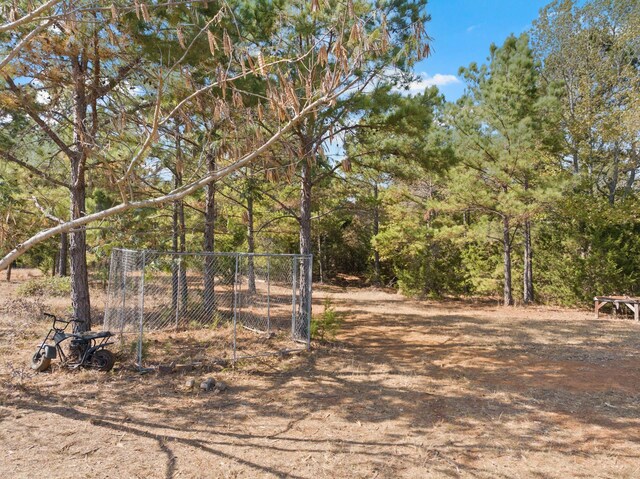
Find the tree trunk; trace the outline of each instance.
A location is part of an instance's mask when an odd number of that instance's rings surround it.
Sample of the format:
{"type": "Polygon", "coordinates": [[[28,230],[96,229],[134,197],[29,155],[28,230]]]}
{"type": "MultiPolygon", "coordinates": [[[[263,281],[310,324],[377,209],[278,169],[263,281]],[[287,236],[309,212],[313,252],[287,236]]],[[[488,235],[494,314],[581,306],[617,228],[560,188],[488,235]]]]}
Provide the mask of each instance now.
{"type": "Polygon", "coordinates": [[[611,178],[607,181],[608,195],[608,202],[612,207],[615,203],[617,186],[619,179],[619,151],[617,145],[614,147],[611,178]]]}
{"type": "Polygon", "coordinates": [[[319,277],[319,281],[322,285],[324,282],[323,261],[322,251],[322,247],[321,234],[319,234],[318,237],[318,250],[317,255],[318,255],[319,277]]]}
{"type": "MultiPolygon", "coordinates": [[[[305,255],[311,254],[312,250],[311,223],[311,205],[312,183],[312,158],[308,149],[309,145],[307,144],[305,150],[308,152],[302,163],[300,197],[300,234],[299,238],[300,244],[300,254],[305,255]]],[[[307,292],[311,290],[311,286],[308,281],[311,281],[311,275],[309,270],[312,266],[310,262],[303,259],[297,272],[300,291],[300,311],[304,314],[308,313],[310,319],[312,310],[311,297],[307,292]]],[[[299,327],[297,332],[302,336],[308,335],[308,331],[302,331],[299,327]]]]}
{"type": "MultiPolygon", "coordinates": [[[[73,311],[73,319],[84,322],[75,324],[74,331],[79,332],[91,330],[90,303],[86,257],[86,232],[84,227],[80,227],[70,234],[69,254],[70,258],[71,292],[71,296],[73,311]]],[[[84,169],[82,165],[82,160],[73,160],[72,167],[71,210],[71,218],[76,219],[85,215],[85,202],[86,198],[84,176],[84,169]]]]}
{"type": "MultiPolygon", "coordinates": [[[[179,316],[186,314],[188,295],[186,267],[183,255],[176,255],[177,259],[174,262],[172,270],[172,307],[175,315],[178,304],[178,298],[180,298],[180,305],[179,316]]],[[[174,202],[172,241],[173,252],[185,252],[185,239],[184,206],[182,200],[174,202]]]]}
{"type": "MultiPolygon", "coordinates": [[[[215,252],[215,229],[216,213],[215,204],[216,182],[208,184],[206,191],[205,216],[204,235],[203,250],[207,252],[215,252]]],[[[215,311],[215,278],[216,260],[214,256],[205,256],[204,286],[203,293],[204,308],[208,317],[213,315],[215,311]]],[[[207,154],[207,167],[210,174],[215,172],[216,168],[216,159],[213,153],[207,154]]]]}
{"type": "MultiPolygon", "coordinates": [[[[178,254],[178,259],[174,265],[172,276],[173,291],[172,294],[172,306],[175,311],[178,306],[178,298],[180,298],[180,309],[176,317],[177,318],[186,314],[188,297],[186,266],[184,262],[184,256],[178,254]]],[[[174,252],[185,252],[186,232],[184,210],[184,201],[181,199],[174,202],[173,214],[172,217],[173,221],[172,244],[174,252]]],[[[180,138],[178,134],[176,136],[176,163],[174,175],[174,187],[177,188],[181,187],[183,182],[182,174],[183,168],[180,145],[180,138]]],[[[176,327],[179,326],[176,319],[176,327]]]]}
{"type": "MultiPolygon", "coordinates": [[[[254,215],[253,200],[251,190],[247,197],[247,229],[248,253],[254,253],[255,251],[254,215]]],[[[248,291],[251,295],[256,293],[256,283],[254,262],[254,258],[250,255],[248,258],[248,291]]]]}
{"type": "Polygon", "coordinates": [[[503,290],[504,305],[509,306],[513,305],[511,270],[511,251],[510,234],[509,217],[504,215],[503,220],[503,251],[504,273],[504,292],[503,290]]]}
{"type": "MultiPolygon", "coordinates": [[[[181,256],[182,262],[181,261],[182,266],[180,272],[181,302],[182,300],[181,308],[182,314],[187,314],[188,298],[187,267],[185,260],[185,256],[181,256]]],[[[179,252],[186,252],[186,230],[184,210],[184,201],[180,200],[178,203],[179,238],[179,252]]],[[[182,182],[182,176],[181,178],[181,184],[182,182]]]]}
{"type": "Polygon", "coordinates": [[[11,262],[8,267],[6,273],[6,280],[9,284],[11,281],[12,271],[14,262],[11,262]]]}
{"type": "MultiPolygon", "coordinates": [[[[533,275],[532,254],[533,256],[531,238],[531,223],[528,217],[524,222],[523,236],[524,250],[523,287],[523,301],[525,305],[534,302],[533,275]]],[[[525,176],[524,185],[525,192],[529,190],[529,179],[525,176]]]]}
{"type": "Polygon", "coordinates": [[[299,236],[300,254],[306,255],[312,253],[311,240],[311,199],[312,187],[310,158],[302,162],[300,201],[300,229],[299,236]]]}
{"type": "Polygon", "coordinates": [[[631,195],[636,177],[637,172],[637,168],[633,167],[628,173],[628,175],[623,195],[623,198],[626,198],[631,195]]]}
{"type": "Polygon", "coordinates": [[[631,143],[631,148],[629,154],[632,161],[630,169],[628,171],[628,175],[623,194],[623,198],[626,198],[631,195],[636,178],[637,172],[640,167],[640,154],[635,143],[631,143]]]}
{"type": "MultiPolygon", "coordinates": [[[[72,220],[77,219],[85,215],[86,190],[85,173],[87,144],[90,140],[87,134],[86,126],[87,112],[86,85],[86,70],[87,62],[84,53],[72,58],[72,73],[74,84],[73,140],[75,153],[70,158],[71,165],[70,216],[72,220]]],[[[69,249],[71,284],[71,298],[73,313],[73,319],[80,322],[74,324],[74,332],[83,332],[91,329],[90,298],[86,257],[86,231],[84,225],[70,233],[69,249]]]]}
{"type": "Polygon", "coordinates": [[[526,220],[524,224],[524,281],[523,298],[525,305],[534,302],[533,276],[532,263],[532,257],[533,255],[531,241],[531,224],[529,220],[526,220]]]}
{"type": "Polygon", "coordinates": [[[60,236],[60,243],[59,252],[57,258],[57,275],[61,277],[66,277],[68,274],[67,266],[68,258],[68,234],[63,232],[60,236]]]}
{"type": "MultiPolygon", "coordinates": [[[[373,236],[375,237],[379,232],[379,209],[378,198],[379,194],[378,187],[377,183],[374,183],[374,191],[373,189],[374,197],[373,226],[373,236]]],[[[373,250],[374,258],[374,285],[379,286],[381,282],[380,261],[380,255],[378,250],[374,246],[373,250]]]]}
{"type": "MultiPolygon", "coordinates": [[[[172,263],[172,314],[177,317],[178,313],[179,284],[180,278],[179,272],[180,270],[180,263],[181,257],[178,255],[174,255],[174,259],[172,263]]],[[[174,201],[172,215],[172,252],[179,252],[179,238],[178,201],[174,201]]],[[[177,178],[174,177],[174,187],[177,182],[177,178]]],[[[178,326],[178,319],[176,319],[176,329],[178,326]]]]}

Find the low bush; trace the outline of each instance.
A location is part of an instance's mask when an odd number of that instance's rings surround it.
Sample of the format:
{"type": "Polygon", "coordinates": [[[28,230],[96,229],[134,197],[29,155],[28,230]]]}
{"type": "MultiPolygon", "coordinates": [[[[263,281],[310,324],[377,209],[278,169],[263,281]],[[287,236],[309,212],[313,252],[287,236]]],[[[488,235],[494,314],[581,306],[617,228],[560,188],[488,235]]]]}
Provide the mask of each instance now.
{"type": "Polygon", "coordinates": [[[330,297],[325,299],[323,304],[324,309],[321,314],[313,316],[311,320],[311,338],[322,341],[323,340],[333,340],[340,329],[343,321],[342,315],[334,310],[330,297]]]}
{"type": "Polygon", "coordinates": [[[43,278],[31,279],[20,285],[16,291],[19,296],[27,297],[44,296],[64,297],[69,295],[71,291],[70,278],[68,277],[45,277],[43,278]]]}

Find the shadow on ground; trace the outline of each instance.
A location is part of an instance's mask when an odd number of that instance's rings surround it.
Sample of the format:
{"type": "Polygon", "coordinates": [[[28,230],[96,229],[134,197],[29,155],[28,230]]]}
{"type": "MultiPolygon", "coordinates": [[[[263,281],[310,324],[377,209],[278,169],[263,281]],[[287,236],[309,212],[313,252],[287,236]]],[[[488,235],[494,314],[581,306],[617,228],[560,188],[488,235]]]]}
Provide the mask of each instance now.
{"type": "Polygon", "coordinates": [[[489,305],[462,308],[446,303],[405,302],[390,294],[374,300],[353,293],[333,299],[338,309],[349,313],[336,342],[316,345],[311,352],[285,358],[257,360],[213,374],[231,384],[230,391],[219,394],[185,390],[183,375],[139,375],[125,370],[112,374],[58,372],[22,380],[14,378],[3,386],[0,406],[1,444],[16,451],[13,462],[0,465],[4,478],[41,471],[46,464],[85,470],[89,459],[100,478],[100,469],[116,477],[515,477],[556,477],[633,476],[640,462],[640,365],[638,325],[627,321],[600,321],[567,318],[563,312],[546,312],[541,319],[534,311],[519,310],[513,316],[489,305]],[[41,458],[27,457],[29,445],[44,453],[41,458]]]}

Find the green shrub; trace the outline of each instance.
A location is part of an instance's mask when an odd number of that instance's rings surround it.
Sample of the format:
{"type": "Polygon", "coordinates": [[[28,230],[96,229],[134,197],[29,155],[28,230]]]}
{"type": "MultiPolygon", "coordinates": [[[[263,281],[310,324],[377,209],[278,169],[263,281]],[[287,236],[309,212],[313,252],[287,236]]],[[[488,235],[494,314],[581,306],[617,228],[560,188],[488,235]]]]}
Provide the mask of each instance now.
{"type": "Polygon", "coordinates": [[[68,296],[71,291],[70,277],[42,277],[44,278],[31,279],[20,285],[17,289],[17,295],[22,296],[30,297],[37,296],[52,296],[61,297],[68,296]]]}
{"type": "Polygon", "coordinates": [[[330,298],[325,298],[323,305],[324,305],[324,310],[321,314],[313,316],[311,320],[311,335],[312,339],[323,340],[333,340],[342,325],[343,319],[341,314],[335,311],[330,298]]]}

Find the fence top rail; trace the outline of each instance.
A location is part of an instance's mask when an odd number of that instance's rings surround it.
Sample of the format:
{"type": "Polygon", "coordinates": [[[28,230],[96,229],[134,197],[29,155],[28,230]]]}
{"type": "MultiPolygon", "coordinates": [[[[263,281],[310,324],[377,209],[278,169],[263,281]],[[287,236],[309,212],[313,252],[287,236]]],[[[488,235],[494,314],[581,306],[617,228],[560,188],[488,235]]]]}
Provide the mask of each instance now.
{"type": "Polygon", "coordinates": [[[122,248],[113,248],[113,251],[118,251],[130,253],[139,253],[174,256],[222,256],[233,257],[240,256],[244,257],[248,256],[257,257],[286,257],[306,259],[311,259],[313,255],[311,254],[303,254],[271,253],[258,253],[236,252],[187,252],[162,251],[156,250],[137,250],[122,248]]]}

